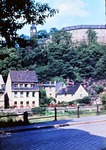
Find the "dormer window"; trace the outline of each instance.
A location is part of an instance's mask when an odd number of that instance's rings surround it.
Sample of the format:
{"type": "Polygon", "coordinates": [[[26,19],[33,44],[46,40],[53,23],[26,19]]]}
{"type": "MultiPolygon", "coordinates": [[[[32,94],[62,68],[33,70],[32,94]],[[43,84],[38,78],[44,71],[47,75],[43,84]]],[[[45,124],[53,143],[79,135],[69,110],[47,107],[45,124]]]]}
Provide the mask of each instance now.
{"type": "Polygon", "coordinates": [[[30,87],[34,87],[34,84],[30,84],[30,87]]]}
{"type": "Polygon", "coordinates": [[[20,84],[20,87],[23,87],[23,84],[20,84]]]}
{"type": "Polygon", "coordinates": [[[27,85],[29,84],[25,84],[25,87],[29,86],[27,85]]]}
{"type": "Polygon", "coordinates": [[[14,84],[14,87],[18,87],[18,84],[14,84]]]}

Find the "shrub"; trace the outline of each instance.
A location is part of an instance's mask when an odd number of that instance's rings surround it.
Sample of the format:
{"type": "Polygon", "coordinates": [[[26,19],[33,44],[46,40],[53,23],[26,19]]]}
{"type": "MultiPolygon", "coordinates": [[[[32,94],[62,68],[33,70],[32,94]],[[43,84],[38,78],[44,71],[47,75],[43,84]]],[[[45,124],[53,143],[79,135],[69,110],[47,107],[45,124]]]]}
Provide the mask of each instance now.
{"type": "Polygon", "coordinates": [[[91,103],[91,99],[88,95],[87,97],[85,97],[82,99],[84,104],[88,104],[91,103]]]}
{"type": "Polygon", "coordinates": [[[36,115],[44,115],[46,110],[46,107],[38,107],[36,108],[32,108],[32,112],[36,115]]]}
{"type": "Polygon", "coordinates": [[[101,97],[102,104],[104,105],[104,109],[106,109],[106,94],[103,94],[101,97]]]}
{"type": "Polygon", "coordinates": [[[89,97],[85,97],[81,99],[77,99],[76,102],[82,105],[83,103],[83,105],[91,103],[91,98],[89,97]]]}
{"type": "Polygon", "coordinates": [[[102,92],[103,92],[104,87],[102,86],[96,86],[98,85],[94,86],[94,89],[98,95],[99,94],[102,92]]]}
{"type": "Polygon", "coordinates": [[[60,105],[63,107],[68,106],[70,104],[67,102],[62,101],[61,103],[60,101],[60,105]]]}

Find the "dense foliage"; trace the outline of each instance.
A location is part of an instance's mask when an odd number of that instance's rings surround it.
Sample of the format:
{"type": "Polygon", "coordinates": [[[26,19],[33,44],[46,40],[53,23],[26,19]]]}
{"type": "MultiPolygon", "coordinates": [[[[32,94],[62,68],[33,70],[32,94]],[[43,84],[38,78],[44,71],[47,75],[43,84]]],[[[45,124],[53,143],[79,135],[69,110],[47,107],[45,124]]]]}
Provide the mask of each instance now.
{"type": "Polygon", "coordinates": [[[96,41],[90,41],[90,43],[85,43],[87,42],[80,43],[80,45],[74,46],[71,40],[71,34],[65,31],[57,31],[56,29],[56,32],[52,32],[52,36],[49,43],[40,45],[32,46],[24,48],[17,48],[19,49],[11,48],[12,49],[5,48],[1,48],[0,51],[0,74],[1,74],[6,78],[9,71],[10,70],[35,70],[38,76],[38,78],[40,82],[44,82],[55,79],[60,80],[65,79],[68,77],[72,80],[76,81],[74,80],[80,81],[85,78],[101,79],[105,79],[106,77],[106,46],[98,44],[96,41]]]}
{"type": "Polygon", "coordinates": [[[34,23],[37,25],[40,24],[44,24],[44,23],[46,20],[46,18],[54,16],[55,13],[58,12],[56,9],[52,9],[47,3],[41,4],[43,3],[38,3],[33,0],[1,0],[0,3],[0,35],[5,38],[5,39],[7,43],[8,47],[11,47],[15,41],[16,40],[16,36],[17,30],[23,28],[24,25],[34,23]]]}

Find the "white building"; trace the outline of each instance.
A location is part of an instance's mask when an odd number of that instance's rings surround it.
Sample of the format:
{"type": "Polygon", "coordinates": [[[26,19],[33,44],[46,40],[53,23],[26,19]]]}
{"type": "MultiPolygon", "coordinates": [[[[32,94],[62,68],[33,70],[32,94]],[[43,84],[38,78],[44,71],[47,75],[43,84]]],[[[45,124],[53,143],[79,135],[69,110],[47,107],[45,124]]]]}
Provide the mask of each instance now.
{"type": "Polygon", "coordinates": [[[10,107],[23,108],[29,108],[38,107],[39,105],[39,92],[38,81],[36,73],[33,71],[10,71],[8,75],[7,81],[6,84],[6,93],[9,99],[9,105],[10,107]]]}
{"type": "Polygon", "coordinates": [[[73,100],[81,99],[89,95],[88,94],[88,93],[83,86],[79,83],[73,83],[75,84],[70,84],[63,88],[59,91],[57,92],[56,97],[56,101],[59,102],[66,102],[75,101],[73,100]]]}
{"type": "Polygon", "coordinates": [[[39,87],[44,89],[46,93],[46,95],[48,98],[52,97],[50,98],[55,98],[56,92],[56,82],[51,83],[53,82],[48,82],[50,83],[40,84],[39,87]]]}

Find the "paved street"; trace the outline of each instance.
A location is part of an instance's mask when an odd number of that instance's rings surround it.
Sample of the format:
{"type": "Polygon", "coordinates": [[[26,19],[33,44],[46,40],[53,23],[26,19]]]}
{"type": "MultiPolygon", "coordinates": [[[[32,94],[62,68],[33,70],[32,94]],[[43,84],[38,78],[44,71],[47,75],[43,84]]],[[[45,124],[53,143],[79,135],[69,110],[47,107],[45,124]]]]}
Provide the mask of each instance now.
{"type": "Polygon", "coordinates": [[[2,137],[1,138],[1,148],[0,150],[102,150],[102,148],[106,147],[106,121],[101,121],[103,122],[86,123],[82,124],[78,124],[64,127],[52,128],[28,131],[12,133],[9,135],[2,137]]]}

